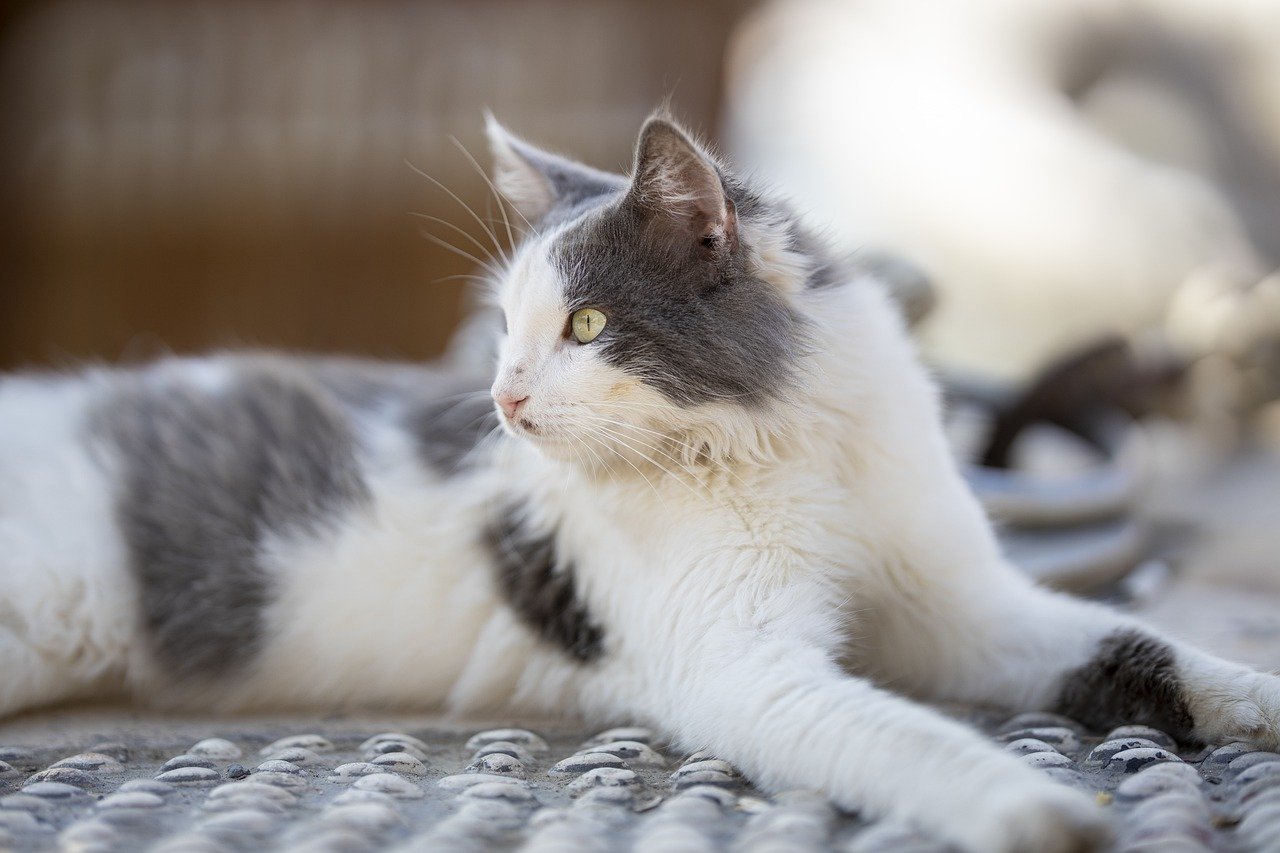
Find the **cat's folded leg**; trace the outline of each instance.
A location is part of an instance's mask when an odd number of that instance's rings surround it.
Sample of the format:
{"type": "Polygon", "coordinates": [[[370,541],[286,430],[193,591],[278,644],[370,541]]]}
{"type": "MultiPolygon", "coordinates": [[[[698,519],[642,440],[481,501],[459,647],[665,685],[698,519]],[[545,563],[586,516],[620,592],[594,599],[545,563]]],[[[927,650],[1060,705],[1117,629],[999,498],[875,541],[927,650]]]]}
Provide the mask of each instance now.
{"type": "Polygon", "coordinates": [[[1135,619],[1102,605],[1037,587],[1011,567],[1001,565],[981,581],[931,586],[935,600],[915,603],[882,620],[880,652],[869,669],[922,697],[998,704],[1015,709],[1055,710],[1101,730],[1130,721],[1153,725],[1186,742],[1247,741],[1270,749],[1280,748],[1280,678],[1232,663],[1170,638],[1135,619]]]}
{"type": "Polygon", "coordinates": [[[1072,851],[1092,849],[1109,835],[1105,818],[1088,797],[1062,786],[986,741],[977,732],[938,713],[843,673],[824,650],[794,642],[758,636],[726,642],[712,641],[681,668],[682,675],[667,683],[653,711],[672,728],[679,744],[689,748],[707,748],[732,763],[765,788],[807,787],[826,792],[838,805],[874,816],[886,816],[920,826],[969,851],[1072,851]]]}

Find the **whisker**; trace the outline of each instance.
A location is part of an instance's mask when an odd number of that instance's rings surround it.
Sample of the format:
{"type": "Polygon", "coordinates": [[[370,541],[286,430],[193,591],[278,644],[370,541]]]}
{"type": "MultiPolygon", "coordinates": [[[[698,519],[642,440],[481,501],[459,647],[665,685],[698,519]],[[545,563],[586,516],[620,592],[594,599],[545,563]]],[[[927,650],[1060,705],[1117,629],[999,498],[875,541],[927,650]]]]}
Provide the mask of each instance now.
{"type": "MultiPolygon", "coordinates": [[[[486,172],[476,159],[457,138],[451,137],[454,143],[468,159],[473,167],[487,183],[492,191],[499,200],[505,202],[524,222],[527,227],[535,234],[540,236],[538,231],[504,193],[495,185],[486,172]]],[[[509,221],[508,221],[508,235],[510,238],[509,221]]],[[[504,220],[506,217],[505,210],[503,210],[504,220]]]]}
{"type": "Polygon", "coordinates": [[[425,238],[445,249],[474,262],[479,266],[484,268],[497,277],[501,277],[501,273],[487,262],[464,250],[440,238],[428,231],[424,230],[421,233],[425,238]]]}
{"type": "Polygon", "coordinates": [[[469,215],[479,224],[501,254],[501,249],[495,233],[486,225],[481,217],[460,197],[441,182],[414,165],[406,159],[405,162],[407,166],[421,176],[425,178],[447,194],[466,210],[469,215]]]}
{"type": "Polygon", "coordinates": [[[480,250],[493,264],[501,266],[502,262],[483,244],[471,234],[458,226],[439,217],[418,212],[409,212],[410,216],[441,224],[464,237],[480,250]]]}

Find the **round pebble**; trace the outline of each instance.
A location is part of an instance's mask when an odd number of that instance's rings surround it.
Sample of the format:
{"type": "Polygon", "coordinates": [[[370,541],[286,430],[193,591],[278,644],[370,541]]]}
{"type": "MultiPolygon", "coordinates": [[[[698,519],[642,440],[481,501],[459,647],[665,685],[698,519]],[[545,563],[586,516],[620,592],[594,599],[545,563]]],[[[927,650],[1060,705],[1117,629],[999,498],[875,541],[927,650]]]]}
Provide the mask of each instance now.
{"type": "Polygon", "coordinates": [[[268,760],[276,760],[288,762],[296,766],[315,768],[323,765],[325,761],[319,754],[311,750],[300,747],[294,747],[275,752],[268,756],[268,760]]]}
{"type": "Polygon", "coordinates": [[[208,769],[213,770],[217,768],[217,764],[213,761],[206,757],[187,754],[183,754],[171,758],[162,765],[161,770],[164,771],[191,767],[208,769]]]}
{"type": "Polygon", "coordinates": [[[545,740],[536,734],[527,730],[511,728],[507,729],[498,729],[481,732],[474,735],[465,743],[467,749],[476,750],[494,742],[503,741],[517,744],[532,752],[543,752],[548,751],[549,747],[545,740]]]}
{"type": "Polygon", "coordinates": [[[462,791],[459,796],[464,799],[498,800],[504,802],[516,804],[523,804],[534,802],[534,796],[529,790],[521,786],[512,785],[506,782],[487,782],[481,784],[470,786],[462,791]]]}
{"type": "Polygon", "coordinates": [[[84,788],[95,788],[102,782],[96,774],[76,769],[65,767],[52,767],[52,768],[33,774],[28,781],[33,782],[47,782],[62,783],[84,788]]]}
{"type": "Polygon", "coordinates": [[[525,775],[525,767],[523,763],[510,755],[503,753],[496,753],[479,757],[466,767],[466,772],[475,773],[488,773],[511,776],[522,779],[525,775]]]}
{"type": "Polygon", "coordinates": [[[1170,791],[1184,791],[1194,793],[1198,791],[1202,779],[1193,767],[1184,763],[1167,762],[1152,765],[1120,783],[1115,792],[1116,802],[1131,803],[1170,791]]]}
{"type": "Polygon", "coordinates": [[[215,737],[204,739],[196,743],[188,750],[186,754],[220,761],[231,761],[241,758],[243,754],[241,748],[230,740],[215,737]]]}
{"type": "Polygon", "coordinates": [[[1066,728],[1078,734],[1083,733],[1083,727],[1076,721],[1060,715],[1049,712],[1025,712],[1012,717],[999,727],[998,732],[1002,734],[1012,732],[1019,729],[1054,728],[1066,728]]]}
{"type": "Polygon", "coordinates": [[[82,788],[70,784],[48,781],[39,781],[25,785],[20,791],[25,794],[56,802],[71,802],[89,797],[82,788]]]}
{"type": "Polygon", "coordinates": [[[589,749],[596,746],[623,741],[637,742],[652,746],[653,740],[653,735],[650,729],[639,727],[621,727],[606,730],[595,735],[583,743],[583,749],[589,749]]]}
{"type": "Polygon", "coordinates": [[[502,754],[512,757],[526,765],[534,762],[534,758],[528,749],[513,742],[505,741],[493,741],[479,748],[476,753],[475,758],[481,758],[489,755],[502,754]]]}
{"type": "Polygon", "coordinates": [[[158,795],[141,791],[134,791],[130,792],[119,792],[108,795],[97,803],[97,809],[111,809],[115,808],[132,809],[152,809],[164,806],[166,802],[164,798],[158,795]]]}
{"type": "Polygon", "coordinates": [[[124,766],[112,756],[91,752],[86,752],[63,759],[55,763],[51,768],[69,768],[87,772],[106,773],[116,773],[124,771],[124,766]]]}
{"type": "Polygon", "coordinates": [[[362,752],[364,758],[371,761],[380,755],[398,753],[411,755],[424,763],[427,759],[426,753],[412,744],[388,740],[375,743],[370,747],[362,752]]]}
{"type": "Polygon", "coordinates": [[[107,849],[119,849],[121,840],[119,833],[110,826],[95,819],[76,822],[65,829],[58,837],[63,849],[72,850],[107,849]]]}
{"type": "Polygon", "coordinates": [[[672,774],[673,779],[692,773],[703,771],[715,771],[734,777],[738,776],[737,770],[730,764],[720,759],[711,758],[698,761],[685,763],[672,774]]]}
{"type": "Polygon", "coordinates": [[[51,817],[58,808],[58,803],[43,797],[34,797],[30,794],[7,794],[0,798],[0,808],[9,809],[17,809],[17,811],[29,812],[41,817],[51,817]]]}
{"type": "Polygon", "coordinates": [[[1104,741],[1092,749],[1083,762],[1086,767],[1106,765],[1116,754],[1130,749],[1141,748],[1159,748],[1156,743],[1142,738],[1129,738],[1104,741]]]}
{"type": "Polygon", "coordinates": [[[199,825],[207,831],[227,831],[237,834],[260,836],[271,832],[277,825],[276,816],[249,808],[221,812],[206,818],[199,825]]]}
{"type": "Polygon", "coordinates": [[[400,777],[390,773],[377,773],[361,777],[353,783],[353,788],[373,791],[402,799],[412,799],[421,798],[424,794],[423,790],[416,785],[400,777]]]}
{"type": "MultiPolygon", "coordinates": [[[[373,749],[376,744],[388,742],[412,746],[424,753],[429,749],[427,743],[415,737],[403,733],[389,732],[372,736],[360,744],[359,748],[361,752],[373,749]]],[[[468,743],[467,749],[475,748],[468,743]]]]}
{"type": "Polygon", "coordinates": [[[234,797],[245,797],[260,801],[276,802],[282,805],[293,805],[297,800],[296,796],[288,790],[276,786],[264,784],[251,780],[223,784],[213,789],[208,796],[208,800],[215,800],[234,797]]]}
{"type": "Polygon", "coordinates": [[[174,785],[185,786],[211,784],[217,782],[222,778],[217,771],[210,768],[194,766],[185,766],[159,773],[155,778],[160,781],[174,785]]]}
{"type": "Polygon", "coordinates": [[[1162,748],[1172,751],[1177,750],[1177,743],[1169,734],[1149,726],[1139,725],[1126,725],[1115,728],[1107,734],[1104,740],[1120,740],[1138,738],[1150,741],[1162,748]]]}
{"type": "Polygon", "coordinates": [[[322,818],[325,823],[344,827],[363,833],[384,833],[404,825],[404,820],[394,808],[378,802],[363,802],[343,804],[326,808],[322,818]]]}
{"type": "Polygon", "coordinates": [[[308,781],[300,774],[272,771],[260,771],[254,773],[250,778],[258,782],[287,789],[300,789],[308,787],[308,781]]]}
{"type": "Polygon", "coordinates": [[[7,831],[23,833],[33,833],[42,831],[51,828],[49,824],[29,811],[7,810],[0,810],[0,827],[7,831]]]}
{"type": "Polygon", "coordinates": [[[601,767],[585,772],[567,786],[566,790],[572,795],[579,795],[590,788],[599,787],[617,787],[636,788],[643,784],[638,774],[629,769],[601,767]]]}
{"type": "Polygon", "coordinates": [[[282,773],[296,775],[301,774],[301,768],[291,762],[284,760],[273,759],[265,761],[259,764],[253,773],[282,773]]]}
{"type": "Polygon", "coordinates": [[[626,762],[614,755],[603,753],[586,753],[581,755],[575,755],[558,762],[547,772],[551,775],[576,775],[599,767],[626,768],[626,762]]]}
{"type": "Polygon", "coordinates": [[[121,784],[117,791],[126,792],[139,791],[154,794],[162,797],[173,793],[175,789],[172,785],[152,779],[134,779],[121,784]]]}
{"type": "Polygon", "coordinates": [[[737,796],[724,786],[700,784],[692,784],[681,789],[679,798],[694,798],[711,801],[725,809],[734,808],[738,801],[737,796]]]}
{"type": "Polygon", "coordinates": [[[249,775],[251,771],[238,762],[227,765],[225,773],[229,779],[240,779],[249,775]]]}
{"type": "Polygon", "coordinates": [[[1106,764],[1104,768],[1109,771],[1120,772],[1126,774],[1134,773],[1143,768],[1155,763],[1166,762],[1182,762],[1179,757],[1161,748],[1139,747],[1121,751],[1115,754],[1106,764]]]}
{"type": "Polygon", "coordinates": [[[355,762],[338,765],[331,773],[331,778],[338,780],[350,780],[375,773],[384,772],[378,765],[367,762],[355,762]]]}
{"type": "Polygon", "coordinates": [[[1037,752],[1024,754],[1021,756],[1028,765],[1040,769],[1060,767],[1073,768],[1073,763],[1071,759],[1057,752],[1037,752]]]}
{"type": "Polygon", "coordinates": [[[396,799],[384,793],[376,791],[351,788],[341,793],[331,801],[330,806],[340,806],[354,804],[376,803],[386,806],[393,807],[398,803],[396,799]]]}
{"type": "Polygon", "coordinates": [[[682,790],[696,786],[712,786],[726,788],[736,787],[738,783],[737,778],[716,770],[700,770],[681,774],[672,774],[672,785],[675,790],[682,790]]]}
{"type": "Polygon", "coordinates": [[[104,754],[123,764],[129,763],[131,757],[131,751],[129,747],[123,743],[112,741],[96,743],[88,749],[87,752],[104,754]]]}
{"type": "Polygon", "coordinates": [[[1021,739],[1028,738],[1047,743],[1063,754],[1075,753],[1081,749],[1082,744],[1079,736],[1069,728],[1057,726],[1016,729],[999,735],[998,740],[1007,744],[1021,739]]]}
{"type": "Polygon", "coordinates": [[[408,753],[402,752],[380,754],[370,762],[384,772],[389,771],[408,775],[421,776],[426,774],[426,766],[420,759],[408,753]]]}
{"type": "Polygon", "coordinates": [[[323,753],[334,752],[337,748],[327,739],[317,734],[304,734],[281,738],[260,750],[260,755],[266,757],[290,748],[300,748],[309,750],[315,753],[323,753]]]}
{"type": "Polygon", "coordinates": [[[460,791],[478,784],[497,782],[508,784],[527,785],[522,780],[496,774],[476,773],[466,773],[441,778],[436,784],[443,789],[453,791],[460,791]]]}
{"type": "Polygon", "coordinates": [[[646,744],[638,741],[626,740],[619,740],[602,744],[590,749],[581,750],[579,754],[583,754],[592,752],[599,753],[611,754],[623,759],[630,766],[653,767],[661,767],[666,764],[665,759],[646,744]]]}
{"type": "Polygon", "coordinates": [[[1056,748],[1047,742],[1033,738],[1021,738],[1010,742],[1005,745],[1005,750],[1018,755],[1028,755],[1038,753],[1057,753],[1056,748]]]}
{"type": "Polygon", "coordinates": [[[34,763],[35,759],[35,754],[33,750],[27,748],[14,746],[0,746],[0,760],[4,761],[10,764],[21,765],[26,765],[34,763]]]}
{"type": "Polygon", "coordinates": [[[1229,763],[1223,775],[1224,779],[1236,779],[1244,772],[1253,767],[1273,763],[1280,762],[1280,754],[1262,751],[1257,751],[1239,756],[1229,763]]]}

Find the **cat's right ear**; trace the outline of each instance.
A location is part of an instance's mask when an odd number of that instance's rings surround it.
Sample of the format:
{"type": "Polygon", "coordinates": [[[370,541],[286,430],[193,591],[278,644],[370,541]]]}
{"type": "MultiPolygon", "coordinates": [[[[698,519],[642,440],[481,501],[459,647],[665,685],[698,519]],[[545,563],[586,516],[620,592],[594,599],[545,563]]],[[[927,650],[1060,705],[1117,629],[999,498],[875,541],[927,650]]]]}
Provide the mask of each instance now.
{"type": "Polygon", "coordinates": [[[498,190],[528,223],[535,224],[544,219],[554,210],[572,207],[586,200],[625,189],[627,182],[622,176],[606,173],[542,150],[509,133],[492,115],[486,112],[486,128],[494,163],[494,182],[498,190]]]}

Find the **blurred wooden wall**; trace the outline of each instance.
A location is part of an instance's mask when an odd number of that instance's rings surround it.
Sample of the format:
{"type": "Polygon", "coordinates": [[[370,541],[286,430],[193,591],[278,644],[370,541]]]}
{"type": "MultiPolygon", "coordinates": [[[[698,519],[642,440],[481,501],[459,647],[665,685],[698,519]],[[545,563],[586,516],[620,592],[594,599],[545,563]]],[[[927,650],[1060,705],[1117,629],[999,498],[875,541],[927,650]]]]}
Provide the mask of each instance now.
{"type": "Polygon", "coordinates": [[[638,123],[661,98],[672,93],[678,112],[707,133],[715,129],[724,42],[745,4],[728,0],[465,0],[306,2],[102,2],[26,2],[0,16],[0,88],[6,107],[0,121],[0,238],[0,368],[136,358],[167,350],[186,352],[231,345],[331,351],[417,359],[438,354],[460,315],[462,282],[438,279],[474,271],[474,265],[426,241],[423,227],[473,252],[466,238],[409,214],[440,216],[484,242],[481,229],[457,203],[406,165],[406,160],[444,183],[484,217],[498,215],[484,183],[450,139],[451,134],[487,165],[480,111],[488,106],[514,131],[604,168],[625,169],[638,123]]]}

